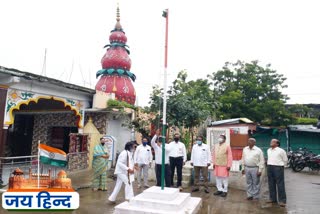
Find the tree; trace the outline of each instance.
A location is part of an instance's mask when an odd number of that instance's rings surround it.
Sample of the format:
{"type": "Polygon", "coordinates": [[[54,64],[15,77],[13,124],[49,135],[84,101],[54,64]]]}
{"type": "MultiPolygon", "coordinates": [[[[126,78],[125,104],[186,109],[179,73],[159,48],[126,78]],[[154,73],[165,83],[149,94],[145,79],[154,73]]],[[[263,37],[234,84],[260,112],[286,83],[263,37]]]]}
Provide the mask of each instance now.
{"type": "Polygon", "coordinates": [[[148,109],[138,108],[136,112],[136,116],[134,120],[132,121],[131,122],[131,126],[144,137],[149,137],[150,135],[150,125],[154,116],[152,113],[148,112],[148,109]]]}
{"type": "Polygon", "coordinates": [[[297,104],[293,105],[288,108],[289,112],[295,115],[296,117],[300,117],[301,118],[306,117],[310,118],[310,113],[312,112],[312,108],[310,108],[307,106],[300,104],[297,104]]]}
{"type": "Polygon", "coordinates": [[[186,81],[187,75],[187,71],[181,71],[178,75],[172,86],[169,91],[168,109],[168,113],[173,124],[177,126],[183,126],[186,128],[192,128],[197,126],[207,119],[208,116],[212,115],[212,114],[216,108],[217,104],[214,100],[214,96],[213,91],[211,87],[212,83],[211,83],[206,79],[201,79],[193,80],[188,82],[186,81]]]}
{"type": "Polygon", "coordinates": [[[151,122],[152,124],[156,125],[157,128],[160,128],[162,124],[161,120],[162,118],[163,100],[163,89],[161,88],[157,85],[156,85],[152,87],[154,88],[153,89],[150,95],[149,100],[150,107],[146,107],[144,111],[148,113],[152,113],[156,116],[155,117],[151,122]]]}
{"type": "Polygon", "coordinates": [[[258,61],[252,61],[250,64],[242,61],[238,61],[235,63],[226,62],[224,68],[207,76],[213,81],[215,94],[217,94],[218,100],[221,104],[219,111],[220,118],[229,118],[248,117],[256,122],[268,125],[285,125],[291,122],[291,117],[284,105],[288,97],[281,92],[281,89],[288,87],[284,83],[286,79],[283,75],[272,69],[270,64],[263,67],[258,64],[258,61]]]}
{"type": "MultiPolygon", "coordinates": [[[[198,126],[210,116],[214,113],[217,107],[217,103],[214,99],[214,93],[212,88],[212,84],[209,80],[205,79],[200,79],[189,81],[187,81],[187,72],[184,70],[178,73],[178,75],[176,79],[171,86],[168,91],[167,110],[167,121],[170,126],[175,126],[181,128],[183,127],[189,129],[189,133],[192,135],[193,128],[198,126]]],[[[159,112],[157,121],[162,117],[163,94],[163,90],[158,87],[159,86],[154,86],[152,92],[150,96],[150,110],[154,112],[159,112]]],[[[191,135],[191,140],[193,137],[191,135]]]]}

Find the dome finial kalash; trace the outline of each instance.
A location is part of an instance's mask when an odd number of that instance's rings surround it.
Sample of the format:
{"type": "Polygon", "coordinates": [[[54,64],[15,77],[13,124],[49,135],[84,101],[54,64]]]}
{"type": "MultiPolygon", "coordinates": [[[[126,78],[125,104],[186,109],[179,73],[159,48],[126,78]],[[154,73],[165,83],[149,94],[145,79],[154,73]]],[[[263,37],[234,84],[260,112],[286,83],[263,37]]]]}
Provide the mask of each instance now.
{"type": "Polygon", "coordinates": [[[117,11],[116,15],[117,15],[116,21],[117,21],[115,28],[116,29],[120,30],[121,28],[122,30],[122,27],[120,23],[120,14],[119,3],[117,3],[117,11]]]}
{"type": "Polygon", "coordinates": [[[130,52],[126,44],[127,38],[124,32],[120,23],[120,11],[119,6],[117,7],[116,20],[117,22],[109,37],[110,44],[103,46],[108,49],[105,55],[101,58],[102,69],[98,71],[96,75],[97,77],[101,76],[100,79],[96,85],[96,90],[101,91],[107,93],[114,93],[117,100],[126,102],[133,105],[135,104],[136,97],[135,90],[131,81],[135,81],[136,77],[133,73],[130,72],[131,66],[131,60],[129,56],[130,52]]]}

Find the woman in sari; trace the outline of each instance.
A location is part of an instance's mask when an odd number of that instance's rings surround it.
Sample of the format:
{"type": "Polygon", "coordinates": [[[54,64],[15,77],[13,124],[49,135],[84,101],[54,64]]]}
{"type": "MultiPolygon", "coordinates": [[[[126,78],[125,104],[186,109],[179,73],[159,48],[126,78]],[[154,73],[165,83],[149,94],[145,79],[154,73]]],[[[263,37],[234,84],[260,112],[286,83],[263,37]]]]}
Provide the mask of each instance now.
{"type": "Polygon", "coordinates": [[[95,191],[99,190],[106,191],[107,189],[106,182],[107,184],[107,170],[109,155],[105,146],[105,143],[107,139],[106,137],[102,137],[101,139],[100,137],[100,144],[99,144],[94,147],[93,157],[93,161],[92,166],[94,171],[92,185],[93,183],[93,190],[95,191]]]}

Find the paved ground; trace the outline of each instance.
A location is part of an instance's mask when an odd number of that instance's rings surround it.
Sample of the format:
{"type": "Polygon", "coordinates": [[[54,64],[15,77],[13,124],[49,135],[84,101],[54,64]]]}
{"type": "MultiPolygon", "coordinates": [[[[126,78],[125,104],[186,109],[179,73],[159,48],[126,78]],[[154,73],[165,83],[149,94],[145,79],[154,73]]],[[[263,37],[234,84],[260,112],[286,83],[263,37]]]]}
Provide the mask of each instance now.
{"type": "MultiPolygon", "coordinates": [[[[271,206],[265,203],[268,197],[266,179],[263,180],[262,191],[262,197],[260,201],[256,202],[249,202],[245,200],[246,195],[244,191],[234,189],[230,189],[229,193],[227,198],[224,198],[213,196],[212,193],[208,194],[202,192],[192,193],[192,196],[203,198],[203,204],[201,214],[211,213],[212,214],[226,213],[265,214],[270,213],[274,214],[283,213],[297,214],[295,213],[311,214],[320,213],[320,173],[310,173],[306,172],[300,173],[294,173],[290,170],[286,170],[286,184],[288,201],[287,208],[281,208],[276,205],[271,206]]],[[[103,192],[102,191],[94,192],[89,188],[87,188],[90,184],[89,174],[92,172],[88,171],[83,171],[78,173],[69,175],[72,179],[74,187],[76,188],[80,195],[80,209],[67,213],[78,214],[84,214],[88,213],[93,214],[104,213],[106,214],[113,213],[115,205],[111,205],[106,201],[113,188],[114,182],[109,178],[108,185],[109,191],[103,192]]],[[[122,190],[118,198],[118,203],[124,202],[124,195],[122,190]]],[[[135,194],[139,194],[143,189],[134,188],[135,194]]],[[[9,213],[1,208],[0,213],[9,213]]],[[[211,192],[216,191],[215,187],[211,187],[211,192]]],[[[185,189],[186,193],[191,190],[185,189]]],[[[62,214],[66,212],[56,212],[62,214]]],[[[12,214],[15,212],[9,212],[12,214]]]]}

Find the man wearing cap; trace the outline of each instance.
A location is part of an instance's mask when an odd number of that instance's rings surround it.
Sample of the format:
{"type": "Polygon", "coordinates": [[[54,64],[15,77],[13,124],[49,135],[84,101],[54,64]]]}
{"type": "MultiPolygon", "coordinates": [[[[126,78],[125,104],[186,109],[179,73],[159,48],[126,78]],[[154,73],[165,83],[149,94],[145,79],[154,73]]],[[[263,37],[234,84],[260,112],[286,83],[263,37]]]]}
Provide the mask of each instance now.
{"type": "Polygon", "coordinates": [[[107,188],[106,184],[107,180],[107,170],[109,154],[105,145],[107,138],[105,137],[101,137],[100,139],[100,143],[94,147],[93,156],[93,160],[92,164],[93,170],[94,171],[92,185],[93,183],[93,191],[101,190],[106,192],[107,188]]]}

